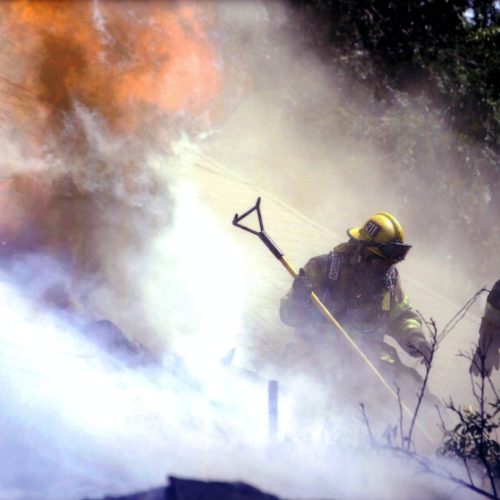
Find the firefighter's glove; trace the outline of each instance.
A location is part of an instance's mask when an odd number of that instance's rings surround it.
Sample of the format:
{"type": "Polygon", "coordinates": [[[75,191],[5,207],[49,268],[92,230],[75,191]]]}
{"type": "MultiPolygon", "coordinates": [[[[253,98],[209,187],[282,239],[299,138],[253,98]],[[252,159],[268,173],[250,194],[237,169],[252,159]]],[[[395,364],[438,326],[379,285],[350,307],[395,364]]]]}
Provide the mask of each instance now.
{"type": "Polygon", "coordinates": [[[495,309],[500,310],[500,280],[498,280],[494,285],[488,295],[487,300],[491,306],[493,306],[495,309]]]}
{"type": "MultiPolygon", "coordinates": [[[[478,376],[490,376],[493,368],[500,369],[500,331],[498,325],[494,324],[483,318],[480,328],[480,336],[479,343],[472,358],[469,370],[471,374],[478,376]]],[[[498,287],[499,293],[500,291],[500,287],[498,287]]]]}
{"type": "Polygon", "coordinates": [[[500,361],[499,349],[495,346],[490,346],[490,349],[484,350],[479,347],[476,350],[472,359],[471,364],[469,369],[470,373],[477,376],[481,376],[484,374],[485,378],[491,375],[493,368],[499,369],[500,361]]]}
{"type": "Polygon", "coordinates": [[[294,297],[298,302],[305,303],[309,302],[311,292],[313,291],[313,287],[305,274],[304,270],[305,269],[301,268],[298,275],[294,280],[292,285],[294,297]]]}
{"type": "Polygon", "coordinates": [[[413,341],[409,347],[409,354],[414,357],[419,357],[422,364],[423,364],[428,368],[430,367],[432,351],[432,347],[424,338],[413,341]]]}

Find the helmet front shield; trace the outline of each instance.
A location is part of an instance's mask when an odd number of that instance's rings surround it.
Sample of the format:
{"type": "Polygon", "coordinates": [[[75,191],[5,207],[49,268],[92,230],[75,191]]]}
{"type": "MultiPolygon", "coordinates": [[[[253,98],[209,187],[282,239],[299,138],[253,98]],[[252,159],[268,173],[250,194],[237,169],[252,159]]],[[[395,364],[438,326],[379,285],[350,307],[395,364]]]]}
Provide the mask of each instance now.
{"type": "Polygon", "coordinates": [[[378,243],[370,242],[367,245],[376,247],[380,252],[384,258],[398,262],[403,261],[411,248],[411,245],[399,242],[378,243]]]}

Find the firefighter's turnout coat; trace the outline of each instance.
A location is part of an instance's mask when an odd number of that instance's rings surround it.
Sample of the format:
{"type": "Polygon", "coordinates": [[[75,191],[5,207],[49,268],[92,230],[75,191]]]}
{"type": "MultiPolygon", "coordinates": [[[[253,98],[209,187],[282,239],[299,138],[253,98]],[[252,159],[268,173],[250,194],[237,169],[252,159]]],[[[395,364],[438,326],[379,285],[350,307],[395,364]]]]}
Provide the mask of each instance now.
{"type": "MultiPolygon", "coordinates": [[[[374,273],[370,265],[355,254],[352,246],[347,242],[337,246],[328,254],[311,258],[304,267],[305,274],[320,299],[332,314],[347,331],[354,341],[372,353],[382,357],[391,355],[381,351],[383,338],[387,335],[393,337],[406,352],[413,356],[420,356],[419,350],[426,342],[420,318],[410,306],[407,296],[403,292],[397,270],[395,266],[390,267],[386,274],[374,273]]],[[[280,303],[280,317],[284,323],[297,329],[303,335],[311,337],[324,337],[325,333],[321,325],[327,326],[320,312],[310,300],[300,300],[292,287],[280,303]]],[[[395,360],[387,359],[390,363],[395,360]]]]}

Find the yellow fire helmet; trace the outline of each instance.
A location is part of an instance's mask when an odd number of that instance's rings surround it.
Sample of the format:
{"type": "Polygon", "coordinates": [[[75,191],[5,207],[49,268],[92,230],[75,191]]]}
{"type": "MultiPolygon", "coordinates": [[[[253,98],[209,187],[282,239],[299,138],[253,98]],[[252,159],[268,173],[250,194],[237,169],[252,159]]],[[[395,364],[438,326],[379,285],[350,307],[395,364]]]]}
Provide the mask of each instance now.
{"type": "Polygon", "coordinates": [[[397,262],[402,261],[406,256],[411,246],[404,243],[404,233],[401,225],[394,216],[387,212],[378,212],[367,220],[363,226],[349,229],[346,233],[352,238],[362,242],[366,242],[368,250],[380,257],[397,262]]]}

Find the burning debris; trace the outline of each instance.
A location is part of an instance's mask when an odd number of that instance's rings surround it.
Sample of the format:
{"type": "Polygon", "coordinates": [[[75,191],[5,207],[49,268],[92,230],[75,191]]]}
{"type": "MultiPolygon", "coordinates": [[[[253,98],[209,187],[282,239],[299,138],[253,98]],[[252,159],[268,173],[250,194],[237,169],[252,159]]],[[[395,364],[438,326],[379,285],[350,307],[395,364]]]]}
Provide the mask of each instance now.
{"type": "Polygon", "coordinates": [[[165,488],[159,488],[124,496],[111,497],[107,496],[106,499],[111,500],[215,500],[279,500],[279,497],[263,492],[245,483],[211,482],[183,478],[169,477],[169,485],[165,488]]]}

